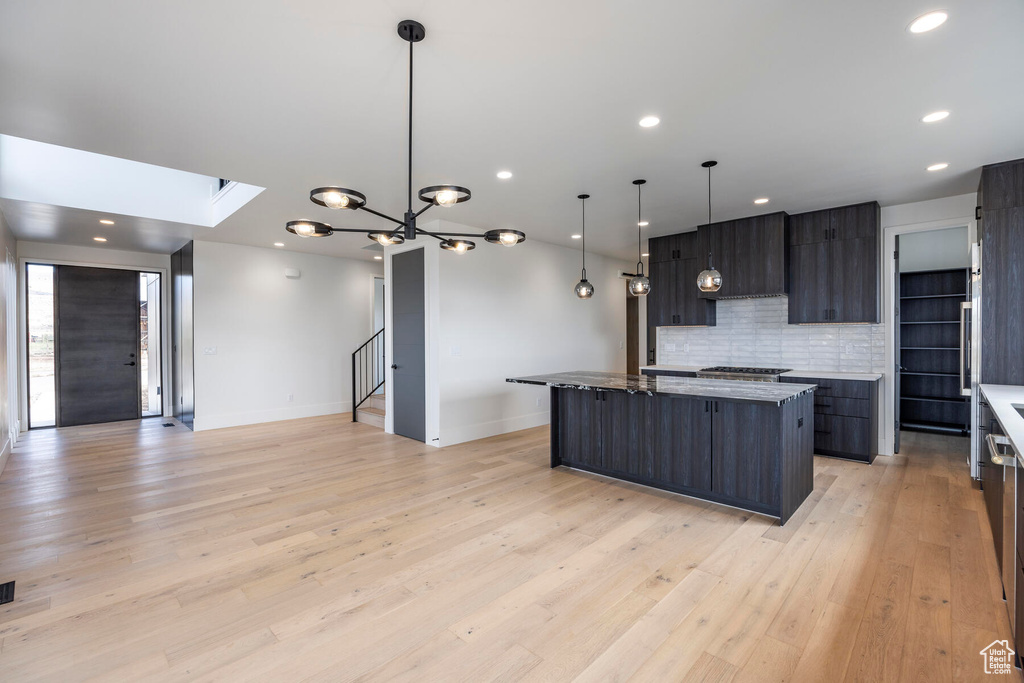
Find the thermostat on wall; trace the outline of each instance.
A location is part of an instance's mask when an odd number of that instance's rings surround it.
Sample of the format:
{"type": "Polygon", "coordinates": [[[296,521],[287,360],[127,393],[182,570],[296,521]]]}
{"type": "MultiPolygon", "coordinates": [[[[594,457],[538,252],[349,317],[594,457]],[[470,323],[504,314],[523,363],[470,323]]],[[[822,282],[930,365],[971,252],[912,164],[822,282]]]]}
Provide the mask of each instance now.
{"type": "Polygon", "coordinates": [[[298,279],[301,277],[301,273],[299,269],[295,268],[286,268],[284,272],[286,278],[293,279],[298,279]]]}

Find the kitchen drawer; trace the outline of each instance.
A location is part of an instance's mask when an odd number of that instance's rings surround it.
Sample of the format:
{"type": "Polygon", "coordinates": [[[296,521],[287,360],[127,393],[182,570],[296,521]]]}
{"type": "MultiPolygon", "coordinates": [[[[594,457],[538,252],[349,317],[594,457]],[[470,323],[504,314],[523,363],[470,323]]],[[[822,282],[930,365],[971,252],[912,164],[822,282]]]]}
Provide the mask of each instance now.
{"type": "Polygon", "coordinates": [[[794,383],[818,384],[816,395],[826,395],[838,397],[866,400],[871,399],[871,393],[875,385],[875,381],[847,380],[821,379],[810,377],[796,377],[786,376],[783,381],[794,383]]]}
{"type": "Polygon", "coordinates": [[[871,401],[865,399],[845,398],[826,395],[819,396],[815,395],[814,410],[827,415],[837,415],[861,418],[871,418],[871,401]]]}
{"type": "Polygon", "coordinates": [[[870,461],[873,454],[874,441],[877,437],[872,428],[871,419],[815,413],[814,419],[815,433],[815,452],[826,455],[870,461]]]}

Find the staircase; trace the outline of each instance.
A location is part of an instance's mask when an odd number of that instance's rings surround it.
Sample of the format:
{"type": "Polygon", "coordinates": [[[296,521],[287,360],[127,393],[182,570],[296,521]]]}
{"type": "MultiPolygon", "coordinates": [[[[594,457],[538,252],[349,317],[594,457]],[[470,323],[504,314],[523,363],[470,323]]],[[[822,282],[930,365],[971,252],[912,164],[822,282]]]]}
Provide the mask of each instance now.
{"type": "Polygon", "coordinates": [[[379,394],[374,394],[367,398],[355,411],[355,421],[382,429],[384,428],[384,422],[386,411],[386,396],[383,392],[379,394]]]}
{"type": "Polygon", "coordinates": [[[382,328],[355,351],[352,355],[352,391],[353,421],[362,423],[383,429],[386,411],[386,395],[383,390],[385,380],[384,329],[382,328]]]}

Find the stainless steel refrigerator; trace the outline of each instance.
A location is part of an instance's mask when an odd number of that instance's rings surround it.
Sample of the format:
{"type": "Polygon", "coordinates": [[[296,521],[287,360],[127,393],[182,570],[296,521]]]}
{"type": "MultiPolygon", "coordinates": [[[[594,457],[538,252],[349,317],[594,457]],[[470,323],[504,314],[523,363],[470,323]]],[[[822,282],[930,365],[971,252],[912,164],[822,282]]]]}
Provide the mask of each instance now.
{"type": "Polygon", "coordinates": [[[981,427],[980,391],[978,387],[980,382],[981,356],[982,347],[981,336],[983,322],[981,299],[982,295],[981,244],[977,243],[970,245],[969,301],[963,303],[961,311],[960,352],[960,371],[961,393],[966,396],[970,396],[970,417],[971,439],[970,458],[971,476],[977,480],[981,478],[980,463],[985,451],[984,431],[981,427]]]}

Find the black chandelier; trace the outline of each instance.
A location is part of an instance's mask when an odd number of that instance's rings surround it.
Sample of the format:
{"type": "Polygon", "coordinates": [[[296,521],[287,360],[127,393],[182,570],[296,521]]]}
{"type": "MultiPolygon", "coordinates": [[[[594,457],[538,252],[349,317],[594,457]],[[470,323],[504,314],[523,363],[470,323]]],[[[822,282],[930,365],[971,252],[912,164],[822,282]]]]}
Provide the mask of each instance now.
{"type": "Polygon", "coordinates": [[[524,241],[527,237],[522,231],[508,229],[490,230],[481,234],[432,232],[416,227],[417,218],[433,206],[450,207],[469,200],[472,194],[467,188],[455,185],[436,185],[422,188],[417,197],[427,205],[418,211],[413,212],[412,165],[413,45],[425,38],[425,30],[422,24],[413,20],[404,20],[398,24],[398,35],[409,43],[409,114],[408,137],[408,207],[403,219],[397,219],[367,207],[365,195],[355,190],[336,186],[318,187],[310,191],[310,200],[317,205],[332,209],[363,210],[398,225],[390,230],[368,230],[333,227],[329,224],[311,220],[288,221],[286,230],[301,237],[327,237],[337,232],[365,233],[371,239],[384,246],[401,244],[425,234],[440,241],[440,248],[462,254],[475,248],[475,243],[468,238],[482,238],[488,242],[511,247],[524,241]]]}

